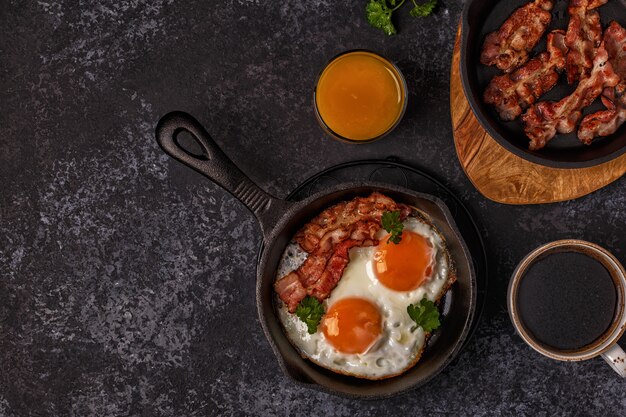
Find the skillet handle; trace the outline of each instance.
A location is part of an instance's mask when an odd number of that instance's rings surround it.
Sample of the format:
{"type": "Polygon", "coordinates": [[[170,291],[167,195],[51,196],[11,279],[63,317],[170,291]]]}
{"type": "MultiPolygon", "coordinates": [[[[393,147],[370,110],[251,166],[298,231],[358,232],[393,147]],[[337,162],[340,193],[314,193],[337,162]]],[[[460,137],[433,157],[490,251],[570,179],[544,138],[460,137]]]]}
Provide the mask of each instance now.
{"type": "Polygon", "coordinates": [[[270,232],[287,208],[288,202],[275,198],[261,189],[246,176],[222,151],[199,122],[189,114],[182,112],[176,111],[167,114],[160,119],[156,128],[156,138],[160,147],[170,156],[207,177],[230,193],[239,200],[255,215],[259,222],[263,233],[264,239],[267,240],[270,232]],[[185,150],[177,141],[177,135],[183,131],[188,132],[203,149],[203,155],[199,156],[194,155],[185,150]]]}

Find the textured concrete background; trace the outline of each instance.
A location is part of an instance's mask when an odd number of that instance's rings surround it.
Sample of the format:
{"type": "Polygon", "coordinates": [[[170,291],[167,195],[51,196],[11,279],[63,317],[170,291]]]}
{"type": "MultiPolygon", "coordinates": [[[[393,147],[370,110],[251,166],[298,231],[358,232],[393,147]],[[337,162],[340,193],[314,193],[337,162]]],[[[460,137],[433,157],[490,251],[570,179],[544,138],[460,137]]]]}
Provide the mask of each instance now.
{"type": "Polygon", "coordinates": [[[364,23],[364,1],[242,0],[198,1],[148,0],[118,1],[1,1],[0,10],[0,416],[54,415],[145,416],[234,415],[308,415],[359,416],[398,415],[582,415],[626,416],[625,385],[601,359],[569,364],[552,362],[533,352],[515,335],[505,309],[506,285],[514,267],[524,254],[545,241],[568,237],[583,238],[603,244],[625,262],[626,195],[624,179],[590,196],[571,202],[538,207],[507,207],[487,201],[474,190],[457,163],[452,142],[448,98],[451,51],[462,2],[445,0],[432,18],[412,19],[404,9],[399,20],[400,34],[390,39],[364,23]],[[196,115],[232,159],[261,186],[278,196],[285,196],[301,181],[323,168],[346,161],[395,155],[436,175],[458,193],[480,223],[490,259],[491,281],[483,323],[458,362],[422,389],[388,400],[369,403],[349,400],[298,387],[282,374],[257,321],[254,297],[255,261],[260,238],[256,222],[243,206],[215,185],[165,156],[154,141],[154,126],[161,115],[176,108],[196,115]],[[325,138],[316,123],[311,104],[311,89],[318,71],[329,57],[343,50],[362,47],[377,50],[398,63],[407,77],[411,102],[403,122],[389,138],[367,146],[350,146],[325,138]]]}

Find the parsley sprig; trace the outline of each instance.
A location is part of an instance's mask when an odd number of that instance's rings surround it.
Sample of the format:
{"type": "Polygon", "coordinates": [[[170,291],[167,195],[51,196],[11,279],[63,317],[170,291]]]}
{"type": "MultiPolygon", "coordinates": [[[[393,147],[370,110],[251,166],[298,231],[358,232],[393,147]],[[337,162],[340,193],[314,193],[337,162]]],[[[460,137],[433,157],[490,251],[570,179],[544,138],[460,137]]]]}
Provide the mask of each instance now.
{"type": "Polygon", "coordinates": [[[387,242],[392,242],[395,244],[399,244],[402,239],[402,231],[404,226],[400,218],[400,213],[398,210],[393,212],[384,212],[381,219],[382,226],[390,235],[390,236],[387,242]]]}
{"type": "MultiPolygon", "coordinates": [[[[393,12],[400,8],[404,4],[406,0],[369,0],[366,6],[366,14],[368,22],[371,26],[381,30],[385,33],[390,36],[397,33],[396,29],[391,19],[393,12]]],[[[429,16],[433,11],[437,4],[438,0],[428,0],[424,3],[418,4],[416,0],[412,0],[414,7],[410,12],[411,16],[418,17],[422,17],[429,16]]]]}
{"type": "Polygon", "coordinates": [[[409,305],[407,308],[407,312],[411,318],[417,324],[412,328],[412,332],[419,327],[423,328],[424,332],[430,332],[440,327],[440,314],[435,304],[426,298],[424,298],[418,303],[409,305]]]}
{"type": "Polygon", "coordinates": [[[437,4],[438,0],[429,0],[422,4],[418,4],[413,0],[414,6],[410,12],[411,16],[418,17],[425,17],[431,15],[435,8],[437,4]]]}
{"type": "Polygon", "coordinates": [[[300,320],[304,322],[307,326],[309,335],[316,333],[319,323],[325,312],[322,304],[314,297],[310,296],[306,296],[300,303],[297,308],[295,313],[300,320]]]}

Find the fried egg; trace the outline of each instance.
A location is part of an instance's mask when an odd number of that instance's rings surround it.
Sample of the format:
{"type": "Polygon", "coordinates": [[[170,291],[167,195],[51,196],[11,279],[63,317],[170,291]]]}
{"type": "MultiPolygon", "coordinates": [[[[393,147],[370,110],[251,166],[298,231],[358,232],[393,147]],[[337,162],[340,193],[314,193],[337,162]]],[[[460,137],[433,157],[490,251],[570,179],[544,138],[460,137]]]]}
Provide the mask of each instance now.
{"type": "MultiPolygon", "coordinates": [[[[326,312],[314,334],[308,334],[306,325],[294,314],[289,313],[286,306],[278,299],[278,314],[288,338],[304,357],[321,366],[339,373],[370,379],[381,379],[400,374],[414,365],[421,355],[428,335],[408,316],[407,309],[408,304],[418,303],[424,298],[436,302],[448,286],[451,263],[442,237],[433,227],[417,217],[410,217],[404,220],[402,239],[398,245],[388,241],[388,234],[382,229],[376,237],[380,242],[378,246],[352,248],[349,253],[350,260],[338,284],[323,303],[326,312]]],[[[284,253],[277,275],[277,279],[298,268],[308,255],[296,243],[291,243],[284,253]]]]}

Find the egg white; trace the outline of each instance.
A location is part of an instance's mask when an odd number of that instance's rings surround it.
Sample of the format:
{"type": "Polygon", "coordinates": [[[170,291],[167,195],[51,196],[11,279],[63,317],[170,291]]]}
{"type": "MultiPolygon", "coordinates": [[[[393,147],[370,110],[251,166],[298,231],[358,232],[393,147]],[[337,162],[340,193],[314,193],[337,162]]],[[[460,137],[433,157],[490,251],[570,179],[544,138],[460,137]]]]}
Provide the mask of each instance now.
{"type": "MultiPolygon", "coordinates": [[[[404,229],[418,234],[429,240],[433,248],[432,256],[433,272],[430,278],[417,289],[406,292],[400,292],[389,289],[379,282],[375,273],[374,257],[377,247],[352,248],[349,253],[350,261],[338,284],[323,304],[326,311],[337,301],[349,297],[358,297],[366,299],[378,306],[382,319],[382,332],[379,338],[368,351],[362,354],[346,354],[338,351],[326,340],[320,325],[315,335],[308,334],[306,325],[294,314],[288,312],[286,305],[279,301],[278,313],[289,340],[303,355],[319,365],[335,371],[360,377],[375,379],[400,374],[414,363],[417,355],[421,354],[427,336],[421,327],[414,329],[415,324],[407,312],[407,305],[420,302],[424,297],[434,302],[446,286],[450,266],[443,240],[433,227],[414,217],[409,217],[404,222],[404,229]]],[[[286,249],[277,274],[277,280],[298,268],[308,255],[294,241],[286,249]]],[[[387,233],[382,229],[377,237],[381,240],[387,233]]]]}

